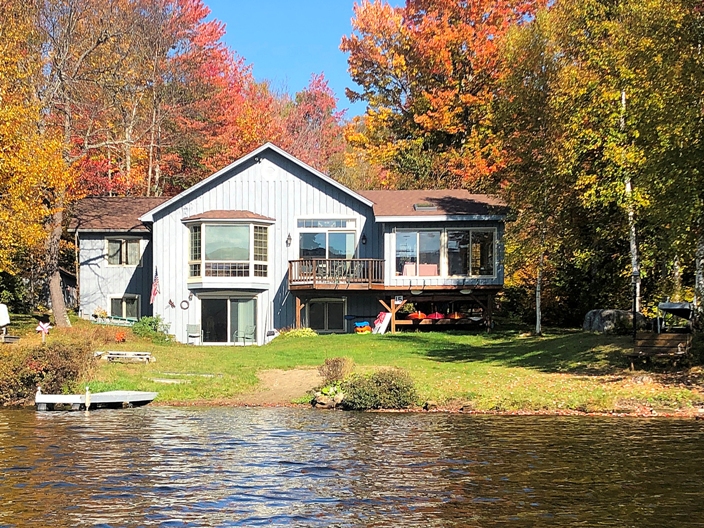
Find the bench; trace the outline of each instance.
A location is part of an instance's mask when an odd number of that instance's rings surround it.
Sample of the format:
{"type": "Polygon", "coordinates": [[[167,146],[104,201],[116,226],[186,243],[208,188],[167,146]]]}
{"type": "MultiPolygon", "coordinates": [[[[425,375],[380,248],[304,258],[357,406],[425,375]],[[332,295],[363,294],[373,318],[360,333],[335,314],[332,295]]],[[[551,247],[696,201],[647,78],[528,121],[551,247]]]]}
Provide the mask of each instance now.
{"type": "Polygon", "coordinates": [[[118,351],[108,351],[104,352],[95,352],[96,357],[112,362],[145,362],[148,363],[157,361],[149,352],[140,352],[118,351]]]}
{"type": "Polygon", "coordinates": [[[643,359],[647,361],[653,358],[658,358],[671,360],[675,363],[682,359],[688,359],[689,353],[691,349],[691,334],[685,333],[638,333],[633,351],[626,356],[630,359],[630,366],[631,370],[635,370],[634,363],[634,359],[643,359]]]}

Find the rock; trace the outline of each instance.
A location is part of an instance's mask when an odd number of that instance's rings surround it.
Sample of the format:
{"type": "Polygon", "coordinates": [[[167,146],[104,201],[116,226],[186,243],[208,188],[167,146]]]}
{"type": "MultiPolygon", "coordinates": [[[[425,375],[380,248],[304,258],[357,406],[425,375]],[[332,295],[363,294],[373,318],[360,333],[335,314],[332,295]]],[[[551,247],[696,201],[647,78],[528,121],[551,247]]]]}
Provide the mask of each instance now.
{"type": "Polygon", "coordinates": [[[316,393],[314,398],[312,402],[313,407],[320,409],[334,409],[337,405],[334,400],[334,399],[329,396],[325,395],[321,393],[316,393]]]}
{"type": "MultiPolygon", "coordinates": [[[[596,309],[588,312],[585,317],[582,330],[601,333],[621,333],[626,334],[632,331],[632,311],[612,309],[596,309]]],[[[642,329],[646,327],[647,323],[647,319],[640,313],[636,313],[637,329],[642,329]]]]}
{"type": "Polygon", "coordinates": [[[424,410],[429,411],[427,410],[437,409],[438,406],[436,401],[429,400],[424,403],[423,408],[424,410]]]}
{"type": "Polygon", "coordinates": [[[334,394],[333,398],[332,398],[335,405],[339,405],[343,401],[344,397],[344,393],[340,392],[338,392],[334,394]]]}

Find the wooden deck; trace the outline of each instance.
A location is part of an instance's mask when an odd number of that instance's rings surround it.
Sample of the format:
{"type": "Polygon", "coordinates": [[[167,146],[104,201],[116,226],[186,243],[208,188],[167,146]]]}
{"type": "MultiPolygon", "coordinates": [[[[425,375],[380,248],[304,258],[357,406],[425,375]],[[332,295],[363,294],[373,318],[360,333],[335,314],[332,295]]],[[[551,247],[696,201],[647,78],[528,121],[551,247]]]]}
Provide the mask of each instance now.
{"type": "Polygon", "coordinates": [[[111,391],[91,394],[88,388],[84,394],[43,394],[39,387],[35,397],[35,405],[38,411],[61,410],[88,410],[100,408],[117,408],[134,407],[146,405],[155,399],[158,393],[154,392],[130,391],[111,391]]]}
{"type": "Polygon", "coordinates": [[[349,289],[354,290],[363,290],[384,289],[384,260],[376,259],[301,259],[289,261],[289,290],[305,290],[309,289],[320,290],[349,289]]]}

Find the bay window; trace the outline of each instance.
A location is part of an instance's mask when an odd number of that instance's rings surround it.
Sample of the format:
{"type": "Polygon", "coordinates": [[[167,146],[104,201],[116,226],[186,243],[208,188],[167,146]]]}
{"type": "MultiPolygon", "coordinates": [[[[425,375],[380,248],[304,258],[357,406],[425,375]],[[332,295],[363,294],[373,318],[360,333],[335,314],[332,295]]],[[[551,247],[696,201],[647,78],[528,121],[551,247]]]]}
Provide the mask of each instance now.
{"type": "Polygon", "coordinates": [[[190,226],[189,277],[268,277],[268,226],[240,223],[230,224],[202,224],[190,226]]]}

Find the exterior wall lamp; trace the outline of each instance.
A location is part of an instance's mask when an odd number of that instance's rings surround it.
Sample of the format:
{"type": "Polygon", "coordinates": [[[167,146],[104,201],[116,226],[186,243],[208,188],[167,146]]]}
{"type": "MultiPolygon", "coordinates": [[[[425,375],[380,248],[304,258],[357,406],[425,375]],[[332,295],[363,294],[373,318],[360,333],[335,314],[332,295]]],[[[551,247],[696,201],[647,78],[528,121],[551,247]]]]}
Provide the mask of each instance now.
{"type": "Polygon", "coordinates": [[[287,247],[290,247],[292,242],[292,238],[290,232],[287,237],[285,242],[287,247]]]}
{"type": "Polygon", "coordinates": [[[367,241],[367,239],[366,234],[362,234],[361,240],[360,240],[363,245],[366,245],[367,241]]]}

